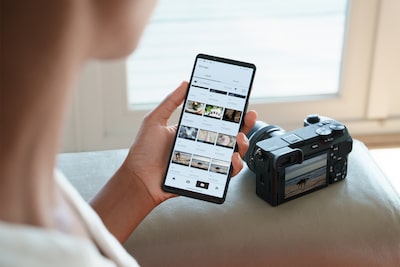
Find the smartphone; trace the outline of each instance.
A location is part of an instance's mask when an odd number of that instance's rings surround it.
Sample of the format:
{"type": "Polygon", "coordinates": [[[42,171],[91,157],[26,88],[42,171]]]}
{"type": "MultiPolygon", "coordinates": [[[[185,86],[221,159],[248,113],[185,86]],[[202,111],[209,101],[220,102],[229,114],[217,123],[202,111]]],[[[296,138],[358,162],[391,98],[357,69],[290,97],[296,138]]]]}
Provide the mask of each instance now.
{"type": "Polygon", "coordinates": [[[231,158],[236,149],[236,137],[242,125],[256,69],[254,64],[204,54],[200,54],[196,57],[189,84],[189,88],[185,99],[167,169],[162,187],[164,191],[220,204],[225,201],[232,169],[231,158]]]}

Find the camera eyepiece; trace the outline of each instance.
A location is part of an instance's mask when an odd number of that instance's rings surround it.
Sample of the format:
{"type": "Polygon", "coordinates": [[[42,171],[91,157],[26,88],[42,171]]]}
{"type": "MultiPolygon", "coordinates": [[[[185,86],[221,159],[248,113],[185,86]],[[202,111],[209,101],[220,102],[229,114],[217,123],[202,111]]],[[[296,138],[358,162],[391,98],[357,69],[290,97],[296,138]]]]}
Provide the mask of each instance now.
{"type": "Polygon", "coordinates": [[[257,142],[258,142],[271,137],[281,135],[285,133],[285,129],[284,131],[281,127],[275,125],[271,125],[261,121],[256,121],[255,125],[254,126],[247,135],[247,137],[249,140],[249,148],[247,152],[243,158],[246,162],[250,170],[255,171],[255,155],[257,154],[256,147],[257,142]]]}

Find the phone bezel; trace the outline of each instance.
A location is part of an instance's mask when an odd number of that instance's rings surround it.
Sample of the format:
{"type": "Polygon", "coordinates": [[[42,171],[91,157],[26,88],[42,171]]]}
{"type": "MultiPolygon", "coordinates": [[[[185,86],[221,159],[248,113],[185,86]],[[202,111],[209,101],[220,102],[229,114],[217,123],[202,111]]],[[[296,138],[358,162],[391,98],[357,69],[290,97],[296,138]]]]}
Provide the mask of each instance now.
{"type": "MultiPolygon", "coordinates": [[[[230,165],[227,177],[227,180],[225,184],[223,196],[219,197],[201,193],[196,192],[184,189],[171,186],[165,185],[167,175],[173,154],[173,146],[174,148],[178,137],[178,130],[177,130],[169,157],[167,168],[165,172],[164,179],[162,185],[162,189],[167,192],[173,193],[179,195],[206,201],[218,204],[224,203],[226,198],[228,188],[231,177],[232,169],[232,163],[230,160],[230,165]]],[[[254,64],[246,62],[231,59],[219,57],[201,53],[196,56],[193,66],[192,72],[190,77],[189,86],[191,85],[196,66],[197,61],[200,59],[204,59],[245,67],[253,69],[252,76],[250,82],[246,100],[245,105],[243,109],[243,117],[247,110],[248,105],[256,70],[256,66],[254,64]]],[[[179,129],[185,110],[182,108],[177,129],[179,129]]],[[[185,97],[184,104],[187,102],[189,93],[189,89],[188,89],[185,97]]],[[[243,118],[240,123],[239,130],[240,132],[244,122],[243,118]]],[[[235,144],[234,151],[237,151],[237,144],[235,144]]]]}

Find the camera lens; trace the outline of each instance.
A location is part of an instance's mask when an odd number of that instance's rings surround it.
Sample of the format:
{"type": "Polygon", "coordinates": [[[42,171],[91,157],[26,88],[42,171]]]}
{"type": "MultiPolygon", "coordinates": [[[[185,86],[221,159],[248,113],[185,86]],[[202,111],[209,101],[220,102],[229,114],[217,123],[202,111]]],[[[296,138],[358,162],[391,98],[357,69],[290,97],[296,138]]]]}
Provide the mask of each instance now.
{"type": "Polygon", "coordinates": [[[243,158],[246,162],[250,170],[254,171],[255,169],[254,154],[255,156],[257,145],[256,147],[257,142],[261,141],[268,138],[281,135],[285,133],[285,129],[284,131],[281,127],[275,125],[271,125],[261,121],[256,121],[255,125],[254,126],[247,135],[247,137],[249,140],[249,148],[247,152],[243,158]]]}

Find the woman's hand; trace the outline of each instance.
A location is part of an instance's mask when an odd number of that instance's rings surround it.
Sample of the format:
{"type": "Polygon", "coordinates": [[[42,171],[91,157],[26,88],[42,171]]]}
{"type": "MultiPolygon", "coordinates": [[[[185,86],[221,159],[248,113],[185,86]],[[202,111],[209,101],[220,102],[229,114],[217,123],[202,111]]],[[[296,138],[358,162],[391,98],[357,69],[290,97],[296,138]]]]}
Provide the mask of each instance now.
{"type": "Polygon", "coordinates": [[[162,182],[166,169],[170,153],[177,128],[177,125],[168,126],[168,122],[173,112],[180,106],[184,99],[187,91],[188,83],[183,81],[179,87],[166,97],[156,108],[146,115],[127,157],[124,163],[125,166],[130,172],[135,179],[139,179],[145,186],[147,191],[151,197],[155,206],[174,195],[163,191],[161,187],[162,182]]]}
{"type": "MultiPolygon", "coordinates": [[[[176,195],[162,191],[162,184],[174,138],[177,130],[177,126],[168,126],[168,121],[173,112],[181,105],[186,95],[188,83],[184,82],[173,92],[157,107],[145,117],[138,134],[124,162],[113,176],[91,201],[91,205],[99,215],[109,230],[121,243],[125,241],[141,221],[159,204],[167,199],[176,195]]],[[[232,160],[233,169],[232,176],[236,175],[243,167],[241,158],[247,150],[248,146],[248,141],[244,133],[242,132],[237,135],[238,152],[233,153],[232,160]]],[[[254,125],[256,118],[256,113],[250,110],[246,115],[243,131],[248,132],[254,125]]]]}
{"type": "MultiPolygon", "coordinates": [[[[184,100],[187,91],[188,83],[184,81],[176,90],[166,97],[164,101],[146,116],[143,122],[136,139],[131,147],[129,154],[124,164],[136,179],[140,179],[147,189],[147,191],[151,196],[155,205],[157,205],[174,195],[163,191],[161,186],[165,173],[174,138],[177,130],[177,126],[168,126],[168,120],[172,114],[184,100]]],[[[248,141],[245,134],[253,127],[257,116],[255,111],[250,111],[246,114],[242,132],[237,135],[238,152],[233,153],[232,159],[233,169],[232,176],[238,175],[243,166],[241,158],[246,152],[248,148],[248,141]]]]}

